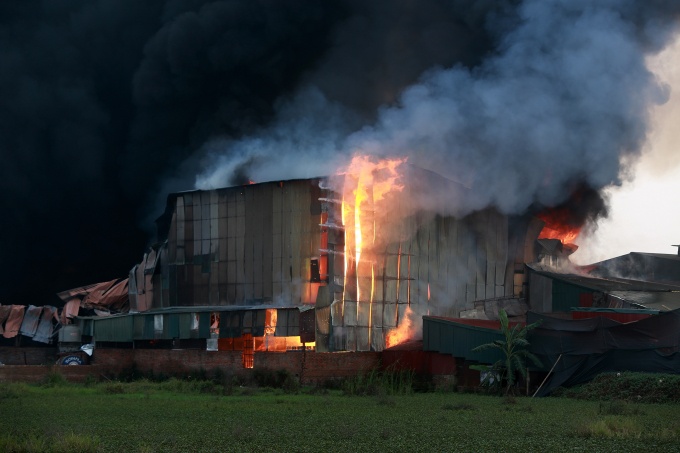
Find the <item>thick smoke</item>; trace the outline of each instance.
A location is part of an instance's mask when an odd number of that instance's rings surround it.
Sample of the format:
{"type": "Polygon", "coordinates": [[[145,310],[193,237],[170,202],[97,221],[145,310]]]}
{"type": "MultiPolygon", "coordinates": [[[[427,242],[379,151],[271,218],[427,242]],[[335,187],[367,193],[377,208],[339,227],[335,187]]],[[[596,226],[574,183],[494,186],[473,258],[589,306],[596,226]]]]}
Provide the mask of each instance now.
{"type": "MultiPolygon", "coordinates": [[[[564,201],[580,186],[597,190],[612,184],[619,184],[624,162],[631,162],[637,156],[646,137],[649,106],[667,100],[668,87],[663,86],[645,66],[645,55],[660,50],[677,28],[678,7],[659,2],[609,1],[605,2],[525,0],[515,9],[497,9],[487,16],[488,33],[497,39],[495,49],[472,67],[455,64],[428,70],[416,82],[401,93],[396,102],[379,109],[376,121],[344,138],[351,124],[343,121],[344,131],[328,118],[319,118],[321,107],[305,108],[305,98],[281,110],[278,122],[258,134],[224,146],[218,156],[198,178],[197,187],[215,187],[242,160],[259,156],[262,165],[252,169],[252,178],[258,180],[329,173],[337,167],[338,155],[349,156],[356,152],[382,156],[408,156],[410,163],[439,173],[468,187],[469,191],[454,203],[445,191],[435,203],[440,213],[463,214],[492,205],[507,213],[521,213],[533,205],[553,206],[564,201]],[[279,157],[273,150],[287,151],[279,157]]],[[[315,73],[305,79],[309,86],[320,86],[327,74],[319,72],[321,83],[315,83],[315,73]]],[[[328,117],[335,111],[329,100],[328,117]]]]}
{"type": "Polygon", "coordinates": [[[643,55],[661,49],[673,27],[677,8],[660,1],[555,2],[551,1],[353,0],[221,0],[120,0],[62,1],[0,2],[0,147],[3,159],[0,169],[1,198],[0,303],[55,303],[54,293],[75,286],[124,276],[152,238],[143,230],[162,209],[167,192],[193,188],[198,173],[198,187],[224,186],[244,181],[314,176],[332,173],[356,150],[383,155],[408,155],[412,163],[468,184],[474,196],[450,209],[463,212],[493,203],[509,213],[537,201],[548,204],[561,201],[565,189],[582,183],[596,188],[618,179],[620,156],[634,155],[645,133],[645,114],[648,103],[663,100],[665,93],[644,66],[643,55]]]}

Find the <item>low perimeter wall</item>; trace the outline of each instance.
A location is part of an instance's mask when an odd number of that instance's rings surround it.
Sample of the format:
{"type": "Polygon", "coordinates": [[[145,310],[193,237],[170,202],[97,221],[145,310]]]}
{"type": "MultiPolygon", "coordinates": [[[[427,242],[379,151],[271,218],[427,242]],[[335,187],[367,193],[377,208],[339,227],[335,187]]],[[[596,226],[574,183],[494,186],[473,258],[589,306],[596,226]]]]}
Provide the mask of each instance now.
{"type": "MultiPolygon", "coordinates": [[[[331,380],[354,376],[366,371],[384,366],[392,368],[395,361],[401,363],[400,368],[410,368],[419,373],[430,374],[434,377],[452,377],[456,374],[455,360],[451,357],[429,357],[432,353],[418,352],[419,356],[426,356],[425,365],[405,360],[404,353],[352,352],[321,353],[310,351],[254,352],[254,368],[243,368],[241,351],[210,351],[194,349],[175,350],[165,349],[115,349],[97,348],[90,359],[81,353],[84,362],[91,364],[78,366],[46,365],[54,362],[54,356],[45,351],[27,350],[14,350],[9,364],[0,366],[0,382],[22,381],[27,382],[39,382],[44,380],[50,372],[57,371],[70,381],[83,381],[90,376],[96,379],[112,379],[128,375],[134,371],[142,375],[188,377],[194,373],[211,375],[218,370],[226,375],[232,374],[249,381],[257,369],[284,370],[297,377],[302,384],[322,384],[331,380]]],[[[5,353],[4,358],[9,359],[10,355],[5,353]]]]}
{"type": "Polygon", "coordinates": [[[50,374],[56,372],[63,376],[67,380],[71,382],[83,382],[90,378],[98,379],[101,375],[103,371],[101,367],[97,365],[77,366],[59,366],[37,365],[4,365],[0,367],[0,382],[15,382],[38,383],[45,382],[50,374]]]}
{"type": "Polygon", "coordinates": [[[352,376],[380,366],[380,352],[319,353],[307,351],[271,352],[254,352],[254,369],[245,369],[242,364],[242,355],[240,351],[173,350],[161,349],[113,349],[97,348],[90,360],[90,365],[73,366],[46,365],[56,363],[56,350],[51,349],[7,348],[3,357],[6,362],[0,366],[0,382],[43,382],[51,372],[56,371],[64,376],[68,381],[80,382],[90,376],[96,379],[113,378],[128,374],[133,370],[144,375],[188,377],[193,373],[212,373],[218,370],[226,374],[232,374],[247,379],[251,378],[254,371],[258,369],[285,370],[295,376],[304,384],[315,384],[334,379],[352,376]]]}
{"type": "Polygon", "coordinates": [[[216,370],[247,378],[257,369],[285,370],[296,376],[304,384],[321,383],[328,380],[352,376],[380,366],[380,352],[321,353],[306,351],[272,352],[254,352],[254,369],[243,368],[241,351],[172,350],[144,349],[96,349],[91,363],[98,366],[109,375],[121,375],[133,369],[143,374],[182,376],[187,376],[194,372],[212,372],[216,370]]]}

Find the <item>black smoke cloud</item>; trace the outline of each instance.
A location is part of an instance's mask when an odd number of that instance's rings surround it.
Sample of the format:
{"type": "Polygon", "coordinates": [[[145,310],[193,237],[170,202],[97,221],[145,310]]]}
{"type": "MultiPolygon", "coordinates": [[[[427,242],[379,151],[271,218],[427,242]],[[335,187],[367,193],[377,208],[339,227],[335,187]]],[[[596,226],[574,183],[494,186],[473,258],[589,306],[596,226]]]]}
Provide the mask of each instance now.
{"type": "MultiPolygon", "coordinates": [[[[267,130],[294,143],[310,127],[322,127],[308,145],[341,143],[347,135],[379,120],[381,106],[397,103],[401,92],[433,66],[475,68],[502,42],[503,31],[515,22],[516,1],[408,1],[273,0],[225,1],[46,0],[0,3],[0,185],[3,194],[0,200],[0,303],[57,303],[54,292],[125,275],[153,239],[147,232],[150,218],[159,213],[166,191],[191,189],[196,175],[216,160],[216,151],[241,158],[238,147],[267,130]],[[284,125],[294,129],[291,135],[283,131],[284,125]]],[[[249,170],[261,161],[257,156],[244,156],[236,168],[249,170]]],[[[234,175],[226,175],[220,183],[226,184],[234,175]]],[[[283,142],[279,155],[288,151],[283,142]]]]}

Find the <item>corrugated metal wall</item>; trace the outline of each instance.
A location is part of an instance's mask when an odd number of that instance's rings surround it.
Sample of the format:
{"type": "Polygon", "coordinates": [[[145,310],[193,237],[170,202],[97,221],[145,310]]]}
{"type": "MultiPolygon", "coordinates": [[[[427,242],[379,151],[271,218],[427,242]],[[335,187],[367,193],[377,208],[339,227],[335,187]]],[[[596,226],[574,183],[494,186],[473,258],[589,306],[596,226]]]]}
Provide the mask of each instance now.
{"type": "MultiPolygon", "coordinates": [[[[321,189],[318,179],[256,184],[209,191],[197,191],[173,195],[163,225],[168,228],[166,244],[158,249],[156,256],[148,254],[136,273],[138,292],[131,300],[132,308],[142,311],[152,296],[154,308],[180,306],[249,306],[261,304],[288,306],[316,303],[316,350],[380,351],[385,348],[386,335],[404,323],[408,312],[415,313],[412,322],[419,323],[422,314],[456,317],[464,310],[472,309],[476,300],[519,294],[523,287],[523,259],[532,253],[535,237],[531,224],[523,223],[519,229],[510,229],[508,217],[489,209],[461,218],[435,216],[415,209],[405,197],[394,198],[388,208],[376,208],[368,214],[375,217],[374,228],[368,233],[376,239],[370,250],[371,262],[349,263],[348,273],[352,278],[345,280],[344,249],[352,230],[351,220],[342,228],[341,206],[330,189],[321,189]],[[318,259],[322,282],[312,281],[311,259],[318,259]],[[329,284],[324,283],[327,271],[329,284]]],[[[230,321],[222,326],[224,331],[244,329],[245,325],[230,321]]],[[[148,337],[150,327],[135,327],[148,337]]]]}
{"type": "Polygon", "coordinates": [[[499,349],[489,349],[477,352],[472,351],[475,347],[503,339],[502,333],[496,329],[491,329],[435,318],[423,317],[423,347],[425,351],[434,351],[445,354],[449,354],[455,357],[482,363],[493,363],[504,358],[499,349]]]}
{"type": "Polygon", "coordinates": [[[581,294],[592,294],[593,290],[565,282],[560,280],[554,279],[552,282],[552,312],[570,312],[572,307],[578,307],[581,294]]]}
{"type": "MultiPolygon", "coordinates": [[[[329,265],[332,305],[330,311],[332,327],[331,349],[356,351],[383,350],[388,335],[404,323],[410,310],[413,314],[409,322],[418,323],[422,314],[456,317],[464,310],[474,308],[474,301],[510,295],[522,289],[522,283],[515,289],[513,266],[518,251],[510,251],[508,217],[489,209],[460,218],[444,217],[422,212],[409,205],[409,195],[394,197],[386,207],[372,202],[369,188],[369,202],[361,214],[373,218],[366,223],[373,228],[361,232],[363,236],[375,237],[372,243],[363,245],[362,256],[367,257],[357,263],[350,252],[346,266],[342,254],[334,254],[334,265],[329,265]]],[[[329,249],[338,251],[349,250],[354,240],[354,218],[345,215],[345,237],[335,241],[329,236],[329,249]]],[[[327,203],[323,206],[329,213],[329,223],[342,224],[339,203],[327,203]]],[[[521,240],[516,242],[520,257],[524,257],[526,228],[521,233],[521,240]]]]}
{"type": "Polygon", "coordinates": [[[287,309],[252,309],[212,311],[207,307],[204,311],[163,313],[155,312],[137,313],[108,317],[80,318],[78,322],[83,334],[93,336],[95,342],[129,342],[140,340],[211,339],[212,320],[217,318],[219,329],[218,338],[240,338],[246,331],[257,338],[265,335],[266,321],[266,312],[270,310],[278,312],[278,317],[273,335],[279,337],[298,336],[309,331],[310,327],[301,328],[300,312],[297,308],[287,309]]]}
{"type": "Polygon", "coordinates": [[[277,303],[291,305],[316,302],[310,275],[310,258],[319,256],[320,238],[320,208],[317,179],[256,184],[210,191],[177,194],[168,234],[167,255],[161,254],[160,269],[154,287],[163,289],[154,293],[154,307],[205,305],[245,305],[277,303]]]}

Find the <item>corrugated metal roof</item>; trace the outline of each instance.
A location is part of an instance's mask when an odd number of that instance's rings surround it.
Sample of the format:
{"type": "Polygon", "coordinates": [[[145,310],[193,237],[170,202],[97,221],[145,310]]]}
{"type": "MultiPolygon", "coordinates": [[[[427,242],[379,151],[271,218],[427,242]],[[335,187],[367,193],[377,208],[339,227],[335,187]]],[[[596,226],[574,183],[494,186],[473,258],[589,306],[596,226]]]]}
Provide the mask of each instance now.
{"type": "Polygon", "coordinates": [[[612,291],[611,295],[629,302],[638,304],[651,309],[662,311],[670,311],[680,308],[680,291],[664,292],[651,292],[629,291],[612,291]]]}
{"type": "Polygon", "coordinates": [[[659,291],[680,291],[680,285],[676,285],[668,283],[662,283],[609,277],[603,278],[571,273],[558,273],[534,263],[527,265],[531,270],[539,274],[547,276],[554,279],[564,281],[571,284],[581,286],[588,289],[609,293],[613,291],[644,291],[648,292],[659,291]]]}
{"type": "Polygon", "coordinates": [[[315,308],[308,305],[298,306],[287,306],[283,307],[279,305],[235,305],[233,306],[179,306],[173,307],[157,308],[142,312],[132,312],[124,314],[114,314],[105,317],[99,316],[88,316],[90,317],[79,316],[78,319],[92,319],[96,320],[113,317],[117,317],[133,315],[144,315],[189,313],[224,312],[250,310],[281,309],[297,309],[300,311],[306,311],[315,308]]]}
{"type": "MultiPolygon", "coordinates": [[[[475,347],[504,338],[500,330],[485,328],[444,318],[423,316],[423,350],[428,351],[434,351],[452,355],[457,358],[484,363],[494,363],[504,357],[499,349],[489,349],[477,352],[472,351],[475,347]]],[[[473,320],[464,320],[468,322],[473,320]]]]}
{"type": "Polygon", "coordinates": [[[680,261],[680,255],[676,254],[664,254],[656,253],[634,252],[630,253],[632,254],[636,254],[644,256],[648,256],[661,259],[665,259],[677,261],[680,261]]]}
{"type": "MultiPolygon", "coordinates": [[[[680,286],[672,284],[613,278],[603,278],[574,274],[562,274],[548,271],[534,264],[526,265],[533,271],[558,281],[593,291],[599,291],[633,304],[646,308],[664,311],[680,308],[680,286]]],[[[562,310],[568,310],[577,304],[572,302],[578,300],[577,296],[569,299],[565,306],[560,306],[562,310]]],[[[552,305],[555,306],[555,300],[552,305]]]]}
{"type": "Polygon", "coordinates": [[[667,254],[651,253],[631,252],[631,253],[593,264],[588,267],[592,275],[608,278],[615,277],[624,277],[632,279],[650,282],[663,282],[671,285],[680,286],[680,256],[676,254],[667,254]]]}

